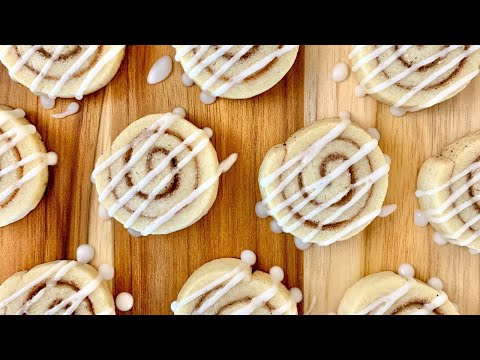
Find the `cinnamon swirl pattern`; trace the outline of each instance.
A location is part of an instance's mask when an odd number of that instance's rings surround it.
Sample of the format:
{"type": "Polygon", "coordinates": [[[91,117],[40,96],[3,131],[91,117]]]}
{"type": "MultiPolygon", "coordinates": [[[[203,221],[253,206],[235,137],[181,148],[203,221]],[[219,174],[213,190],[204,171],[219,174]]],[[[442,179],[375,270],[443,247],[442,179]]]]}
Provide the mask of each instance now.
{"type": "Polygon", "coordinates": [[[260,189],[263,201],[257,204],[257,214],[261,217],[273,216],[271,227],[276,232],[286,232],[294,235],[297,246],[305,250],[305,245],[309,243],[326,246],[335,242],[348,239],[362,230],[379,215],[386,215],[394,209],[387,208],[382,213],[382,205],[385,198],[388,185],[388,174],[390,167],[378,145],[378,140],[373,138],[365,131],[353,123],[345,113],[343,118],[332,118],[318,121],[294,134],[283,144],[274,146],[266,155],[260,169],[259,180],[260,189]]]}
{"type": "Polygon", "coordinates": [[[294,63],[298,50],[298,45],[174,45],[176,52],[175,60],[180,62],[187,77],[193,80],[202,90],[202,102],[213,102],[216,97],[221,97],[233,99],[243,99],[252,97],[268,90],[283,78],[294,63]]]}
{"type": "Polygon", "coordinates": [[[8,278],[0,287],[0,315],[115,315],[115,306],[113,297],[106,282],[113,279],[114,271],[111,265],[100,265],[98,271],[87,263],[93,259],[93,252],[88,250],[89,245],[82,245],[79,249],[76,261],[63,260],[46,263],[37,266],[28,271],[21,271],[8,278]],[[89,252],[91,256],[86,256],[89,252]]]}
{"type": "Polygon", "coordinates": [[[207,128],[201,130],[177,114],[167,113],[147,116],[134,122],[117,137],[109,151],[100,157],[92,176],[99,195],[99,202],[107,209],[109,217],[114,217],[133,233],[145,236],[152,234],[167,234],[185,228],[196,222],[208,212],[216,198],[220,174],[229,170],[236,160],[238,154],[233,154],[219,164],[216,152],[209,139],[212,135],[211,129],[207,128]]]}
{"type": "Polygon", "coordinates": [[[244,250],[241,255],[241,259],[229,258],[218,259],[205,264],[195,271],[183,286],[176,301],[172,302],[172,310],[175,315],[297,315],[297,305],[302,299],[302,293],[297,287],[289,290],[281,283],[284,276],[283,270],[277,266],[271,268],[269,274],[257,270],[252,273],[252,266],[256,261],[256,256],[251,250],[244,250]]]}
{"type": "Polygon", "coordinates": [[[0,105],[0,227],[8,225],[23,218],[36,207],[42,198],[48,182],[48,167],[57,164],[57,155],[52,152],[47,153],[41,138],[34,125],[30,124],[25,118],[25,112],[20,109],[14,110],[6,106],[0,105]]]}
{"type": "Polygon", "coordinates": [[[477,131],[458,140],[446,147],[440,155],[427,159],[421,168],[418,176],[416,196],[419,200],[421,210],[415,213],[417,225],[423,226],[430,223],[436,231],[434,235],[434,240],[441,245],[448,243],[466,247],[473,253],[478,253],[480,249],[480,139],[480,132],[477,131]]]}
{"type": "Polygon", "coordinates": [[[429,279],[428,284],[414,278],[414,268],[408,264],[402,264],[399,268],[399,274],[389,271],[381,272],[369,275],[360,280],[347,290],[340,304],[338,311],[338,315],[459,315],[455,304],[450,301],[446,293],[442,291],[443,282],[436,277],[429,279]]]}
{"type": "Polygon", "coordinates": [[[10,77],[27,87],[36,94],[48,96],[51,100],[57,97],[82,99],[84,95],[89,94],[105,86],[115,75],[124,56],[125,45],[1,45],[0,50],[0,61],[8,68],[10,77]]]}
{"type": "Polygon", "coordinates": [[[350,55],[353,70],[359,82],[356,92],[359,97],[369,94],[378,100],[391,106],[391,111],[394,116],[402,116],[407,112],[416,111],[430,107],[452,97],[464,89],[473,78],[478,75],[480,63],[480,45],[356,45],[350,55]]]}

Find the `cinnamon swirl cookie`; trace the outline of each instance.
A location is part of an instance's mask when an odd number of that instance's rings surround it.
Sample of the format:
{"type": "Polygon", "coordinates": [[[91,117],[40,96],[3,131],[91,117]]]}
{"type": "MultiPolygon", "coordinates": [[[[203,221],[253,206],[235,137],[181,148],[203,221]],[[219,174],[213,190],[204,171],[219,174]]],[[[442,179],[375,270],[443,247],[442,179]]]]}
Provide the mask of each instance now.
{"type": "Polygon", "coordinates": [[[87,245],[79,248],[77,261],[62,260],[41,264],[28,271],[21,271],[8,278],[0,287],[0,315],[115,315],[115,306],[113,298],[106,281],[112,280],[114,274],[113,267],[109,265],[100,265],[99,271],[86,263],[92,260],[93,256],[84,256],[86,252],[82,251],[87,245]]]}
{"type": "Polygon", "coordinates": [[[437,243],[442,244],[450,243],[469,248],[472,253],[478,253],[480,249],[480,137],[480,130],[458,140],[446,147],[440,155],[427,159],[421,168],[418,177],[416,195],[419,199],[421,211],[415,213],[417,225],[425,225],[429,222],[436,231],[434,239],[437,243]]]}
{"type": "Polygon", "coordinates": [[[33,92],[40,95],[45,95],[52,99],[57,97],[82,99],[84,95],[89,94],[105,86],[115,75],[124,56],[125,45],[1,45],[0,50],[0,61],[8,68],[10,76],[16,81],[26,86],[33,92]]]}
{"type": "Polygon", "coordinates": [[[176,301],[172,302],[172,309],[175,315],[297,315],[297,305],[302,299],[302,293],[297,287],[289,290],[281,283],[284,276],[283,270],[277,266],[271,268],[269,274],[257,270],[252,273],[252,266],[256,261],[256,256],[252,251],[246,250],[241,253],[241,259],[229,258],[217,259],[203,265],[192,274],[182,288],[176,301]]]}
{"type": "Polygon", "coordinates": [[[338,311],[338,315],[459,315],[456,306],[448,298],[447,294],[442,291],[443,283],[439,278],[432,278],[426,283],[414,278],[414,268],[408,264],[402,264],[399,269],[399,274],[389,271],[381,272],[369,275],[360,280],[347,290],[340,304],[338,311]]]}
{"type": "Polygon", "coordinates": [[[298,51],[298,45],[174,45],[176,52],[175,60],[180,62],[187,76],[195,82],[203,91],[203,97],[220,97],[234,99],[243,99],[255,96],[268,90],[281,80],[293,65],[298,51]]]}
{"type": "Polygon", "coordinates": [[[257,213],[262,217],[273,216],[272,229],[292,234],[297,237],[296,242],[313,243],[324,246],[352,237],[366,227],[376,217],[382,214],[382,206],[387,192],[389,166],[384,155],[378,146],[378,140],[373,138],[364,130],[352,122],[345,114],[345,118],[332,118],[318,121],[293,134],[285,143],[273,147],[266,155],[261,166],[259,176],[260,189],[263,201],[257,205],[257,213]]]}
{"type": "Polygon", "coordinates": [[[57,157],[53,152],[47,153],[41,138],[34,125],[30,124],[25,118],[25,111],[18,109],[14,110],[6,106],[0,105],[0,228],[23,218],[36,207],[42,198],[48,182],[48,166],[56,165],[57,157]]]}
{"type": "Polygon", "coordinates": [[[356,91],[359,96],[369,94],[384,103],[390,105],[392,114],[396,116],[402,116],[408,111],[415,111],[430,107],[452,97],[465,88],[472,79],[479,73],[480,59],[480,45],[356,45],[350,55],[352,70],[360,83],[356,91]]]}
{"type": "Polygon", "coordinates": [[[217,194],[219,177],[231,167],[236,160],[237,154],[232,155],[219,164],[216,152],[208,138],[212,136],[211,129],[201,130],[180,116],[172,113],[149,115],[134,122],[119,135],[109,150],[99,158],[92,177],[98,191],[100,203],[107,209],[110,217],[114,217],[126,227],[143,236],[151,234],[167,234],[188,227],[206,214],[213,204],[217,194]]]}

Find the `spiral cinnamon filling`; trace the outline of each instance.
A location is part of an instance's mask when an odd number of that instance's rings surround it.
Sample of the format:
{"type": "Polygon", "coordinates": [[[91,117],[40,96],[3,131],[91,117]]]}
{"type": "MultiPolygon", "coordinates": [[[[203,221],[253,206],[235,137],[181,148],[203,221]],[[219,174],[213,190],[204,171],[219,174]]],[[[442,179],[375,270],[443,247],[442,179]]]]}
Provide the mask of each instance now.
{"type": "MultiPolygon", "coordinates": [[[[71,76],[71,78],[80,78],[88,72],[98,63],[104,52],[104,46],[100,45],[93,55],[91,56],[83,63],[81,68],[74,72],[71,76]]],[[[59,57],[53,62],[63,62],[76,61],[88,47],[83,45],[74,45],[72,49],[63,50],[59,57]]],[[[53,53],[47,50],[43,46],[34,52],[45,60],[50,59],[53,55],[53,53]]],[[[31,58],[23,65],[36,75],[41,74],[42,67],[38,68],[35,67],[31,58]]],[[[42,78],[48,80],[52,80],[59,81],[62,75],[53,75],[50,71],[42,78]]],[[[15,52],[18,58],[20,58],[24,55],[26,51],[22,51],[19,49],[19,45],[14,45],[15,52]]]]}

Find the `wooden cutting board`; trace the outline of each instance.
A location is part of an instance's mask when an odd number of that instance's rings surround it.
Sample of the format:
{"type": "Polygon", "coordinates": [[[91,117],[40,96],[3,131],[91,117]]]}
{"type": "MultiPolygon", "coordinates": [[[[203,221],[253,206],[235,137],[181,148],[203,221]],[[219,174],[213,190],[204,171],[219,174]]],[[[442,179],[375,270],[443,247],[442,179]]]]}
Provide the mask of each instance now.
{"type": "Polygon", "coordinates": [[[79,244],[91,243],[98,251],[93,264],[112,263],[117,273],[112,288],[114,292],[130,291],[136,300],[132,314],[171,314],[170,306],[187,277],[203,263],[219,257],[237,257],[244,248],[254,250],[258,257],[257,268],[266,271],[275,264],[286,269],[286,284],[303,288],[305,297],[304,308],[311,307],[314,314],[335,311],[341,297],[348,286],[364,275],[381,270],[394,270],[404,261],[412,262],[420,279],[438,276],[444,279],[446,290],[464,313],[480,313],[480,258],[452,245],[441,247],[431,241],[432,230],[413,225],[413,211],[417,205],[414,193],[417,171],[426,157],[438,152],[449,142],[480,127],[473,118],[480,114],[480,79],[476,80],[458,96],[438,106],[398,119],[391,117],[387,107],[370,98],[359,99],[354,96],[354,77],[338,85],[331,81],[331,69],[336,62],[346,59],[349,46],[310,46],[302,47],[294,67],[282,81],[269,91],[250,100],[240,101],[222,99],[209,106],[200,103],[198,87],[185,88],[180,81],[182,70],[177,63],[168,79],[158,85],[147,85],[146,78],[150,67],[161,56],[175,53],[170,46],[128,46],[126,56],[116,77],[106,88],[84,98],[78,114],[59,121],[49,115],[63,111],[70,100],[58,100],[55,110],[44,110],[36,97],[26,88],[11,81],[4,66],[0,70],[0,103],[26,110],[28,119],[37,126],[49,150],[58,152],[59,164],[51,170],[47,194],[37,208],[21,221],[0,229],[0,283],[14,272],[54,259],[73,259],[79,244]],[[316,119],[335,115],[342,110],[351,110],[354,120],[366,127],[376,126],[382,135],[380,146],[393,159],[387,203],[398,203],[399,209],[388,218],[376,220],[356,238],[324,248],[316,247],[302,253],[295,248],[290,235],[271,233],[268,220],[256,218],[254,207],[260,197],[257,184],[258,170],[264,155],[271,146],[282,142],[297,130],[316,119]],[[100,220],[97,215],[97,194],[89,179],[96,159],[128,124],[148,114],[171,111],[177,105],[187,109],[187,118],[199,127],[210,126],[214,131],[213,143],[221,160],[233,152],[239,152],[239,159],[232,169],[221,177],[219,194],[213,207],[205,217],[189,228],[171,235],[134,238],[117,222],[100,220]]]}

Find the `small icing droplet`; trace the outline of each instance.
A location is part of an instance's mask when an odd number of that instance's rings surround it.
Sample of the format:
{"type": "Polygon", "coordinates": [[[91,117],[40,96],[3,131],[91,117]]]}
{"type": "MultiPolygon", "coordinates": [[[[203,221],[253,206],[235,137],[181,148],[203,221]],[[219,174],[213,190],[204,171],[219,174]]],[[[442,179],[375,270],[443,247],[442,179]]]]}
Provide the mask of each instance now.
{"type": "Polygon", "coordinates": [[[36,133],[36,129],[34,125],[30,124],[28,125],[27,125],[17,128],[17,134],[32,135],[36,133]]]}
{"type": "Polygon", "coordinates": [[[332,71],[332,80],[335,82],[341,82],[345,81],[348,77],[349,73],[349,68],[347,64],[343,62],[340,62],[335,65],[332,71]]]}
{"type": "Polygon", "coordinates": [[[308,242],[303,242],[302,239],[299,238],[295,236],[294,239],[294,243],[297,248],[298,249],[304,251],[310,248],[313,244],[308,242]]]}
{"type": "Polygon", "coordinates": [[[216,100],[216,97],[212,95],[205,91],[202,91],[200,94],[200,98],[201,102],[207,105],[213,104],[216,100]]]}
{"type": "Polygon", "coordinates": [[[428,283],[428,285],[435,289],[440,291],[442,290],[444,285],[442,280],[440,278],[436,277],[433,277],[429,279],[427,283],[428,283]]]}
{"type": "Polygon", "coordinates": [[[183,73],[181,79],[182,77],[182,81],[183,85],[189,87],[193,85],[194,83],[194,81],[188,77],[189,76],[185,73],[183,73]]]}
{"type": "Polygon", "coordinates": [[[43,108],[49,110],[54,108],[56,100],[51,98],[46,95],[41,95],[40,98],[40,102],[43,108]]]}
{"type": "Polygon", "coordinates": [[[268,217],[269,216],[268,211],[265,205],[260,201],[258,202],[257,202],[255,206],[255,210],[256,214],[258,217],[263,219],[268,217]]]}
{"type": "Polygon", "coordinates": [[[117,296],[115,301],[117,309],[121,311],[128,311],[132,309],[134,304],[134,300],[133,295],[127,292],[122,292],[117,295],[117,296]]]}
{"type": "Polygon", "coordinates": [[[478,250],[471,248],[469,250],[470,254],[471,254],[475,255],[480,254],[480,252],[478,250]]]}
{"type": "Polygon", "coordinates": [[[178,302],[177,301],[173,301],[171,304],[171,306],[170,306],[172,311],[175,312],[178,306],[178,302]]]}
{"type": "Polygon", "coordinates": [[[415,272],[413,266],[407,263],[403,263],[405,264],[401,264],[398,269],[398,274],[403,277],[406,278],[413,278],[415,274],[415,272]]]}
{"type": "Polygon", "coordinates": [[[26,114],[24,110],[22,109],[16,109],[10,112],[10,113],[13,117],[18,119],[19,118],[25,117],[26,114]]]}
{"type": "Polygon", "coordinates": [[[428,222],[428,218],[426,215],[423,211],[419,209],[415,209],[414,212],[414,224],[420,227],[424,227],[428,225],[429,221],[428,222]]]}
{"type": "Polygon", "coordinates": [[[380,134],[378,130],[378,129],[371,127],[366,130],[367,132],[372,138],[377,140],[378,142],[380,139],[380,134]]]}
{"type": "Polygon", "coordinates": [[[100,204],[98,208],[98,214],[101,219],[106,221],[111,219],[110,214],[109,216],[107,208],[104,205],[100,204]]]}
{"type": "Polygon", "coordinates": [[[350,120],[351,118],[351,113],[348,111],[340,111],[338,115],[339,118],[343,120],[350,120]]]}
{"type": "Polygon", "coordinates": [[[219,170],[223,173],[227,172],[234,164],[237,160],[238,158],[238,154],[236,153],[232,153],[231,155],[222,161],[219,165],[219,170]]]}
{"type": "Polygon", "coordinates": [[[358,97],[364,97],[367,93],[367,91],[365,87],[366,86],[360,85],[355,88],[355,95],[358,97]]]}
{"type": "Polygon", "coordinates": [[[94,247],[88,244],[83,244],[78,247],[76,253],[78,263],[79,262],[84,264],[88,264],[89,263],[94,259],[95,255],[95,251],[94,247]]]}
{"type": "Polygon", "coordinates": [[[173,109],[172,113],[173,113],[180,116],[180,117],[185,118],[186,116],[186,110],[182,107],[177,107],[173,109]]]}
{"type": "Polygon", "coordinates": [[[389,155],[385,154],[384,155],[385,160],[388,165],[391,165],[391,159],[389,155]]]}
{"type": "Polygon", "coordinates": [[[448,242],[448,240],[441,234],[437,232],[435,232],[433,236],[433,241],[439,245],[446,245],[448,242]]]}
{"type": "Polygon", "coordinates": [[[135,230],[130,228],[129,230],[128,228],[128,233],[133,237],[140,237],[142,236],[141,232],[135,230]]]}
{"type": "Polygon", "coordinates": [[[243,250],[241,254],[241,261],[245,263],[250,266],[254,265],[256,262],[256,255],[253,251],[249,250],[243,250]]]}
{"type": "Polygon", "coordinates": [[[397,204],[388,204],[390,205],[386,205],[381,208],[381,213],[380,211],[379,217],[383,218],[388,216],[394,212],[397,208],[397,204]]]}
{"type": "Polygon", "coordinates": [[[62,113],[57,114],[53,114],[51,115],[52,117],[57,119],[61,119],[74,114],[78,112],[80,108],[80,105],[76,102],[72,102],[68,104],[66,110],[62,113]]]}
{"type": "Polygon", "coordinates": [[[303,296],[302,292],[299,288],[295,287],[293,288],[291,288],[290,291],[292,298],[297,304],[301,302],[303,298],[303,296]]]}
{"type": "Polygon", "coordinates": [[[159,83],[165,80],[170,74],[172,70],[173,66],[172,60],[169,55],[165,55],[155,62],[149,72],[147,79],[148,84],[152,84],[151,85],[159,83]]]}
{"type": "Polygon", "coordinates": [[[113,279],[114,277],[114,269],[112,265],[108,264],[101,264],[98,270],[100,275],[104,280],[109,281],[113,279]]]}
{"type": "Polygon", "coordinates": [[[282,268],[278,266],[273,266],[270,270],[269,272],[271,276],[274,281],[281,282],[284,278],[284,272],[282,268]]]}
{"type": "Polygon", "coordinates": [[[211,128],[207,127],[203,128],[203,130],[209,139],[210,138],[213,136],[213,130],[211,128]]]}
{"type": "Polygon", "coordinates": [[[272,232],[279,234],[283,232],[282,228],[279,226],[276,220],[272,220],[270,223],[270,228],[272,232]]]}
{"type": "Polygon", "coordinates": [[[393,116],[397,117],[401,117],[404,116],[407,112],[408,111],[402,108],[398,108],[392,107],[390,108],[390,112],[393,116]]]}
{"type": "Polygon", "coordinates": [[[57,154],[53,152],[49,152],[48,154],[47,152],[46,161],[47,165],[52,166],[56,165],[58,162],[58,156],[57,154]]]}

